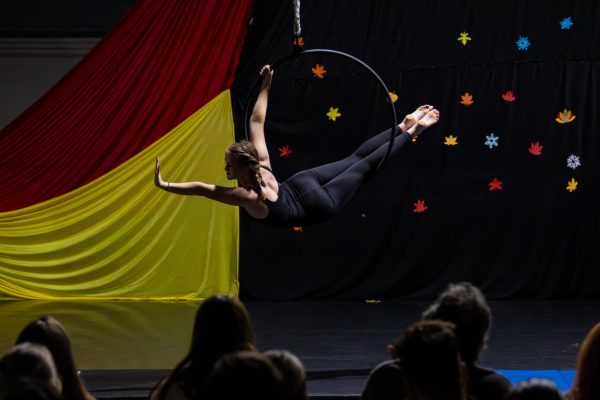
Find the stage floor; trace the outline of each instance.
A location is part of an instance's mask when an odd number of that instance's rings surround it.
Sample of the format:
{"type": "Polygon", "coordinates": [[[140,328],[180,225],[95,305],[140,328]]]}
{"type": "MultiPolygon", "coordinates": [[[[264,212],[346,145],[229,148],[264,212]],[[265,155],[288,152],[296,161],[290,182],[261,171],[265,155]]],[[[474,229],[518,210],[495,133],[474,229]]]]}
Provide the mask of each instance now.
{"type": "MultiPolygon", "coordinates": [[[[24,325],[41,315],[52,315],[63,323],[71,336],[77,363],[90,390],[99,398],[144,398],[150,389],[185,353],[189,344],[194,315],[199,303],[191,302],[86,302],[0,301],[0,347],[3,352],[10,347],[24,325]]],[[[350,398],[358,396],[370,369],[387,358],[386,345],[408,325],[419,318],[429,301],[385,301],[376,304],[356,301],[303,301],[299,302],[246,302],[252,318],[256,341],[260,350],[275,349],[288,349],[301,358],[308,372],[308,386],[311,397],[328,398],[350,398]]],[[[503,370],[573,370],[580,344],[588,330],[600,320],[600,301],[519,300],[515,301],[492,301],[493,323],[490,339],[481,359],[481,365],[503,370]]]]}

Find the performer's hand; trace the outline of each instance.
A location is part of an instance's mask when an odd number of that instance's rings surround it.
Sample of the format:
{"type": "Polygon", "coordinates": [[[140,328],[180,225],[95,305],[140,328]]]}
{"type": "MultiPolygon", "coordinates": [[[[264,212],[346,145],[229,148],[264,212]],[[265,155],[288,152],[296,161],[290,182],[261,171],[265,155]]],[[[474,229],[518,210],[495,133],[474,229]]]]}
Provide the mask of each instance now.
{"type": "Polygon", "coordinates": [[[270,84],[271,82],[274,71],[271,69],[270,65],[267,64],[262,67],[259,74],[262,78],[263,76],[263,85],[266,83],[270,84]]]}
{"type": "Polygon", "coordinates": [[[160,172],[160,161],[158,155],[156,158],[155,172],[154,179],[154,184],[158,187],[162,189],[165,187],[165,183],[162,179],[160,172]]]}

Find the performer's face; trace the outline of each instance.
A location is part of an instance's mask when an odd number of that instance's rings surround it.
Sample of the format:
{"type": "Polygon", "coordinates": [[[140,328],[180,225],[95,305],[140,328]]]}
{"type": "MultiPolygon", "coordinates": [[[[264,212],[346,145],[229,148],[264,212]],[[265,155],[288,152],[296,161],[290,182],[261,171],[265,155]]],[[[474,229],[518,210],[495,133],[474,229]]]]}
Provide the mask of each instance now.
{"type": "Polygon", "coordinates": [[[240,166],[238,161],[235,156],[230,153],[231,152],[226,152],[225,157],[225,168],[227,179],[239,179],[241,171],[240,170],[240,166]]]}

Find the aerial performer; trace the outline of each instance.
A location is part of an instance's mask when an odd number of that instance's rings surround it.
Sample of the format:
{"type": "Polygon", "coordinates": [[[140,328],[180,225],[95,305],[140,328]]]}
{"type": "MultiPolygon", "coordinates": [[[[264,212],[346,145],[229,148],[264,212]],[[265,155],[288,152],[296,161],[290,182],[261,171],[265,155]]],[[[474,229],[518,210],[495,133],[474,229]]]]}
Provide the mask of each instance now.
{"type": "Polygon", "coordinates": [[[394,157],[405,143],[416,137],[439,120],[439,113],[434,107],[427,105],[420,106],[396,126],[391,150],[389,149],[390,129],[386,130],[364,142],[349,156],[341,160],[298,172],[283,182],[279,182],[272,170],[264,132],[268,101],[273,72],[268,64],[259,71],[262,79],[259,93],[250,118],[250,141],[244,140],[232,144],[225,150],[225,169],[228,179],[238,180],[238,187],[224,187],[202,182],[170,182],[162,179],[160,169],[160,158],[156,158],[154,183],[158,188],[174,194],[202,196],[223,203],[240,207],[252,218],[270,225],[284,227],[309,226],[326,220],[335,215],[352,199],[355,194],[378,170],[379,164],[389,150],[389,158],[394,157]]]}

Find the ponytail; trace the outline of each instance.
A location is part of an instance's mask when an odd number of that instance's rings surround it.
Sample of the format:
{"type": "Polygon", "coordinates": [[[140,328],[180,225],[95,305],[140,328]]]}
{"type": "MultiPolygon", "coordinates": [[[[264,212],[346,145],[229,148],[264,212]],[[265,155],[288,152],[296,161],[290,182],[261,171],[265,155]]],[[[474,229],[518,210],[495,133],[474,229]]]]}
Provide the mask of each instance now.
{"type": "Polygon", "coordinates": [[[260,164],[258,160],[258,154],[253,144],[245,139],[229,146],[226,151],[234,155],[241,165],[243,167],[252,172],[256,182],[257,186],[260,191],[261,200],[265,200],[266,198],[262,192],[262,188],[267,186],[265,182],[264,182],[260,173],[260,164]]]}

